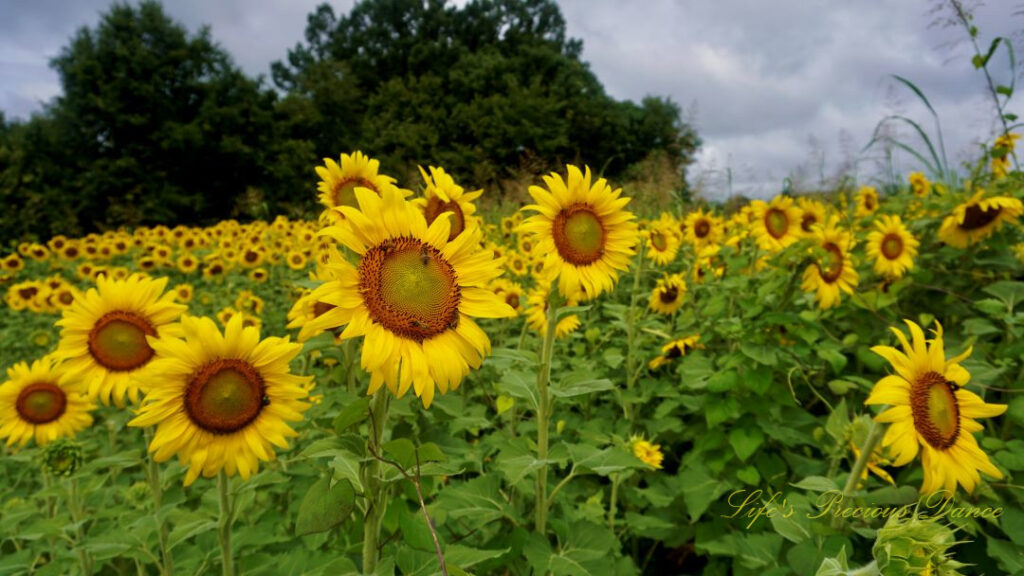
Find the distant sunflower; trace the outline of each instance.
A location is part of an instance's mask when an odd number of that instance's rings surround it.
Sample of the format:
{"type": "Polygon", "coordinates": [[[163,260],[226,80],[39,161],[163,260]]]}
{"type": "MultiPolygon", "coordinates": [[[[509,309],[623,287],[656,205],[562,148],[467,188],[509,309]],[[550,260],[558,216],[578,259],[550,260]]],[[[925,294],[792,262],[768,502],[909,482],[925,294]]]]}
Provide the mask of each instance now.
{"type": "Polygon", "coordinates": [[[924,198],[928,196],[932,190],[932,186],[930,182],[924,174],[920,172],[913,172],[908,177],[911,193],[918,198],[924,198]]]}
{"type": "Polygon", "coordinates": [[[31,364],[20,362],[7,369],[7,381],[0,385],[0,439],[7,438],[7,446],[25,446],[33,437],[37,445],[44,445],[61,437],[72,437],[79,431],[91,425],[93,420],[90,412],[95,409],[94,404],[86,397],[77,380],[68,378],[64,368],[55,364],[53,358],[48,356],[31,364]]]}
{"type": "Polygon", "coordinates": [[[681,244],[679,239],[674,232],[675,224],[664,225],[660,225],[656,222],[646,230],[642,234],[646,241],[645,252],[645,256],[654,262],[658,265],[663,266],[673,261],[676,257],[681,244]]]}
{"type": "Polygon", "coordinates": [[[875,260],[874,269],[876,273],[884,276],[889,279],[898,279],[903,277],[907,271],[913,269],[919,243],[913,236],[902,222],[899,216],[882,215],[875,222],[876,230],[868,234],[866,249],[867,255],[875,260]]]}
{"type": "Polygon", "coordinates": [[[760,248],[772,252],[777,252],[797,241],[800,236],[801,215],[792,198],[784,196],[777,196],[767,203],[760,201],[755,201],[752,205],[753,220],[752,227],[753,234],[760,248]]]}
{"type": "Polygon", "coordinates": [[[865,404],[892,406],[874,418],[879,422],[892,423],[881,442],[894,456],[893,466],[907,465],[920,451],[924,475],[921,493],[929,494],[944,488],[952,496],[958,484],[971,493],[981,480],[979,471],[997,479],[1004,477],[979,446],[972,434],[984,428],[974,419],[998,416],[1006,411],[1007,405],[988,404],[977,395],[963,388],[971,376],[959,363],[971,354],[970,348],[960,355],[947,359],[944,348],[942,327],[937,322],[933,340],[927,341],[920,326],[907,319],[911,341],[897,328],[892,328],[903,348],[903,352],[888,346],[875,346],[871,350],[889,361],[896,372],[878,381],[865,404]]]}
{"type": "Polygon", "coordinates": [[[194,288],[192,284],[187,283],[183,283],[176,286],[172,289],[172,293],[174,294],[177,301],[186,304],[192,300],[194,292],[194,288]]]}
{"type": "Polygon", "coordinates": [[[428,226],[422,212],[395,190],[384,190],[380,196],[365,188],[356,188],[359,210],[346,206],[339,208],[346,223],[321,231],[349,248],[359,259],[355,267],[343,259],[325,265],[337,279],[328,281],[312,292],[312,299],[336,306],[303,326],[300,339],[324,329],[345,326],[341,339],[365,336],[361,364],[371,375],[368,393],[373,394],[384,384],[399,398],[412,387],[425,406],[431,405],[437,387],[443,393],[456,388],[472,368],[478,368],[490,348],[490,340],[472,318],[511,317],[515,312],[486,286],[501,274],[503,264],[481,245],[480,227],[468,228],[450,243],[450,218],[441,216],[428,226]]]}
{"type": "Polygon", "coordinates": [[[698,248],[717,244],[721,241],[724,234],[724,226],[722,220],[713,214],[702,210],[696,210],[688,214],[684,219],[685,227],[685,240],[690,244],[698,248]]]}
{"type": "Polygon", "coordinates": [[[1016,223],[1023,210],[1021,200],[1011,197],[999,196],[984,198],[984,190],[979,190],[965,202],[957,206],[943,221],[938,232],[939,239],[947,244],[962,249],[986,239],[1001,227],[1004,222],[1016,223]]]}
{"type": "Polygon", "coordinates": [[[307,265],[308,260],[306,256],[302,251],[292,250],[286,256],[285,261],[288,267],[293,270],[303,270],[307,265]]]}
{"type": "Polygon", "coordinates": [[[516,276],[523,276],[529,273],[529,263],[520,253],[511,253],[506,262],[506,267],[510,273],[516,276]]]}
{"type": "Polygon", "coordinates": [[[648,365],[650,370],[655,370],[677,358],[681,357],[693,349],[704,348],[704,345],[699,342],[700,338],[700,334],[696,334],[687,337],[670,341],[661,348],[661,354],[650,361],[648,365]]]}
{"type": "Polygon", "coordinates": [[[820,260],[811,264],[806,268],[803,276],[802,289],[808,292],[815,292],[815,298],[821,309],[828,309],[839,304],[842,291],[851,294],[858,281],[858,275],[853,265],[851,254],[852,245],[850,233],[840,228],[832,221],[814,229],[813,238],[822,252],[822,256],[820,260]]]}
{"type": "Polygon", "coordinates": [[[826,218],[826,207],[822,202],[806,197],[801,197],[797,200],[801,215],[800,222],[800,228],[804,235],[808,236],[812,235],[814,226],[824,223],[826,218]]]}
{"type": "Polygon", "coordinates": [[[498,278],[491,283],[492,290],[502,298],[509,306],[515,310],[517,314],[522,311],[525,305],[524,293],[521,285],[515,282],[502,278],[498,278]]]}
{"type": "Polygon", "coordinates": [[[149,339],[159,356],[149,377],[145,398],[130,426],[157,428],[149,449],[156,461],[161,462],[177,455],[181,463],[188,468],[184,483],[189,486],[200,474],[210,478],[223,469],[228,476],[240,475],[246,480],[258,470],[260,462],[275,459],[274,447],[285,449],[289,446],[286,438],[298,436],[287,422],[300,421],[309,405],[306,401],[311,378],[290,374],[289,362],[303,350],[301,345],[276,337],[260,338],[258,329],[244,327],[240,315],[231,319],[222,333],[210,319],[185,316],[181,322],[184,338],[166,337],[149,339]]]}
{"type": "Polygon", "coordinates": [[[624,209],[631,199],[621,196],[621,189],[612,190],[603,177],[593,182],[589,167],[583,172],[570,164],[566,181],[557,172],[544,177],[547,189],[532,185],[528,190],[536,203],[523,208],[537,213],[523,220],[519,230],[537,235],[537,250],[546,257],[545,270],[558,278],[559,290],[563,297],[589,300],[614,287],[620,272],[627,270],[637,242],[637,226],[634,215],[624,209]]]}
{"type": "Polygon", "coordinates": [[[69,378],[85,380],[91,398],[98,399],[108,406],[112,400],[118,407],[123,407],[126,395],[132,402],[138,402],[139,378],[148,367],[155,354],[146,337],[161,336],[177,328],[175,323],[186,307],[175,303],[174,292],[164,292],[168,279],[150,280],[133,275],[124,281],[111,280],[104,276],[99,277],[96,288],[90,289],[63,312],[63,318],[56,323],[62,328],[57,356],[66,361],[69,378]]]}
{"type": "Polygon", "coordinates": [[[664,456],[660,446],[647,441],[643,436],[635,436],[630,438],[630,444],[633,454],[639,459],[652,468],[657,470],[661,469],[664,456]]]}
{"type": "Polygon", "coordinates": [[[855,216],[859,218],[871,215],[878,209],[879,201],[877,190],[871,186],[861,186],[858,191],[855,198],[856,206],[855,216]]]}
{"type": "Polygon", "coordinates": [[[481,195],[483,191],[464,192],[463,188],[455,183],[454,179],[441,168],[429,167],[430,175],[419,166],[420,172],[425,182],[424,196],[413,201],[423,212],[429,226],[440,214],[447,212],[452,214],[450,222],[451,227],[449,241],[453,240],[468,227],[478,225],[477,219],[474,215],[477,207],[472,203],[481,195]]]}
{"type": "Polygon", "coordinates": [[[659,279],[650,297],[650,308],[660,314],[667,315],[672,314],[678,310],[682,305],[684,296],[687,290],[687,285],[681,274],[673,274],[659,279]]]}
{"type": "Polygon", "coordinates": [[[198,267],[199,263],[197,258],[191,254],[184,254],[178,258],[176,263],[179,270],[183,273],[188,274],[194,272],[198,267]]]}
{"type": "MultiPolygon", "coordinates": [[[[549,304],[550,288],[550,281],[546,283],[542,282],[529,291],[527,299],[526,320],[528,326],[543,338],[547,332],[547,312],[549,304]]],[[[555,338],[562,338],[576,331],[582,323],[577,314],[569,314],[560,318],[556,324],[555,338]]],[[[580,302],[571,298],[564,303],[565,306],[576,306],[580,302]]]]}
{"type": "MultiPolygon", "coordinates": [[[[325,166],[317,166],[315,170],[322,180],[318,183],[319,201],[328,209],[344,206],[354,207],[358,204],[354,190],[358,187],[366,188],[380,195],[385,190],[390,189],[397,190],[394,179],[379,173],[379,161],[368,157],[359,151],[355,151],[352,155],[341,154],[340,163],[328,158],[324,159],[325,166]]],[[[403,197],[409,194],[403,191],[403,197]]]]}

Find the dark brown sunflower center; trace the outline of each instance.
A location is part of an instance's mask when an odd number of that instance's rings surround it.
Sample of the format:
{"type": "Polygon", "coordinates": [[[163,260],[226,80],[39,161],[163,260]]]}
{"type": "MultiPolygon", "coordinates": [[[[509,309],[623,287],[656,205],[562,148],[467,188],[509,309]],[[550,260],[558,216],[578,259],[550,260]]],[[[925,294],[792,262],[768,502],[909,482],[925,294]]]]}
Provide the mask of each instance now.
{"type": "Polygon", "coordinates": [[[510,292],[505,295],[505,301],[510,307],[518,309],[520,301],[520,296],[518,293],[510,292]]]}
{"type": "Polygon", "coordinates": [[[817,217],[815,214],[808,212],[804,212],[801,219],[801,229],[806,233],[810,233],[812,228],[817,222],[817,217]]]}
{"type": "Polygon", "coordinates": [[[982,209],[978,204],[971,204],[964,212],[963,222],[960,224],[960,228],[968,231],[985,228],[999,217],[1002,208],[998,206],[994,206],[987,209],[982,209]]]}
{"type": "Polygon", "coordinates": [[[664,234],[660,232],[652,232],[650,237],[651,239],[651,244],[657,251],[662,252],[666,250],[668,246],[667,240],[664,234]]]}
{"type": "Polygon", "coordinates": [[[58,295],[58,301],[64,305],[68,305],[72,304],[74,300],[74,296],[71,292],[67,290],[62,290],[58,295]]]}
{"type": "Polygon", "coordinates": [[[700,219],[694,226],[694,233],[696,238],[701,239],[705,238],[709,234],[711,230],[711,226],[709,222],[704,219],[700,219]]]}
{"type": "Polygon", "coordinates": [[[22,419],[36,425],[52,422],[64,414],[67,402],[66,396],[63,390],[54,383],[46,382],[38,382],[27,385],[18,395],[15,406],[18,413],[22,419]]]}
{"type": "Polygon", "coordinates": [[[106,314],[97,321],[90,332],[88,342],[90,353],[99,364],[112,371],[129,371],[139,368],[148,363],[155,353],[146,340],[146,336],[156,336],[156,331],[150,322],[139,314],[127,311],[114,311],[106,314]]]}
{"type": "Polygon", "coordinates": [[[844,256],[842,251],[836,244],[829,242],[824,245],[825,254],[819,266],[822,279],[829,284],[836,282],[842,273],[844,261],[844,256]]]}
{"type": "Polygon", "coordinates": [[[25,288],[19,289],[18,293],[20,298],[24,300],[28,300],[34,297],[38,292],[38,288],[34,287],[29,287],[25,288]]]}
{"type": "Polygon", "coordinates": [[[869,210],[874,210],[876,203],[875,197],[872,195],[865,195],[863,201],[865,208],[869,210]]]}
{"type": "Polygon", "coordinates": [[[414,238],[401,237],[390,239],[368,250],[364,255],[359,265],[360,291],[372,319],[396,335],[421,342],[457,326],[459,316],[460,290],[454,268],[437,249],[414,238]]]}
{"type": "Polygon", "coordinates": [[[259,372],[250,363],[237,359],[220,359],[205,365],[192,375],[185,393],[185,409],[190,419],[199,427],[214,434],[229,434],[243,429],[255,419],[267,402],[265,396],[265,383],[259,372]]]}
{"type": "Polygon", "coordinates": [[[555,218],[552,231],[555,245],[561,257],[568,263],[579,266],[588,265],[600,259],[604,252],[606,232],[601,220],[591,207],[583,203],[578,203],[562,210],[555,218]]]}
{"type": "Polygon", "coordinates": [[[674,303],[677,299],[679,295],[679,291],[677,287],[673,285],[671,285],[662,289],[659,294],[659,298],[662,303],[669,304],[674,303]]]}
{"type": "Polygon", "coordinates": [[[350,206],[354,207],[358,206],[355,190],[358,187],[371,189],[379,194],[378,189],[366,179],[359,177],[342,180],[337,183],[332,192],[331,198],[334,206],[350,206]]]}
{"type": "Polygon", "coordinates": [[[457,237],[465,228],[465,216],[461,208],[456,201],[450,201],[446,202],[437,196],[433,196],[428,200],[424,210],[424,215],[428,225],[444,212],[450,212],[454,215],[449,220],[451,226],[448,240],[450,241],[457,237]]]}
{"type": "Polygon", "coordinates": [[[775,239],[779,239],[785,236],[789,228],[789,220],[784,210],[776,208],[769,208],[765,214],[764,221],[767,232],[775,239]]]}
{"type": "Polygon", "coordinates": [[[945,377],[935,372],[928,372],[917,377],[911,386],[910,401],[914,425],[917,432],[934,448],[944,450],[954,445],[960,432],[960,413],[954,387],[945,377]]]}
{"type": "Polygon", "coordinates": [[[883,238],[880,250],[884,257],[890,260],[896,260],[903,252],[903,240],[898,234],[890,233],[883,238]]]}
{"type": "Polygon", "coordinates": [[[685,344],[675,344],[663,355],[667,359],[673,359],[678,358],[682,356],[685,350],[685,344]]]}

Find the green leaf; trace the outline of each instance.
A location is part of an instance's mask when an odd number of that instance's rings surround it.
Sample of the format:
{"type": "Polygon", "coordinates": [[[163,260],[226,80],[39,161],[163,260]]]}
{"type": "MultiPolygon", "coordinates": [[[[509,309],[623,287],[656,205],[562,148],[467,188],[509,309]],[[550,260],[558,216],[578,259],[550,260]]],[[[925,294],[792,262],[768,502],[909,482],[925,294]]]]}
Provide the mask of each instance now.
{"type": "Polygon", "coordinates": [[[1016,507],[1010,506],[1004,508],[1000,520],[1000,526],[1005,534],[1018,546],[1024,547],[1024,512],[1016,507]]]}
{"type": "Polygon", "coordinates": [[[502,414],[514,407],[515,403],[515,399],[510,396],[502,394],[496,400],[496,404],[497,414],[502,414]]]}
{"type": "Polygon", "coordinates": [[[690,467],[681,472],[678,477],[681,485],[684,499],[691,522],[696,522],[707,509],[711,502],[731,487],[729,483],[721,481],[708,475],[704,470],[698,467],[690,467]]]}
{"type": "Polygon", "coordinates": [[[421,445],[417,448],[417,454],[420,463],[433,462],[443,462],[447,461],[447,457],[436,443],[429,442],[421,445]]]}
{"type": "Polygon", "coordinates": [[[835,482],[827,477],[819,476],[810,476],[797,483],[791,485],[799,489],[815,492],[823,492],[840,490],[835,482]]]}
{"type": "Polygon", "coordinates": [[[459,484],[450,485],[441,491],[431,506],[433,517],[435,511],[441,512],[448,517],[455,519],[465,518],[482,525],[495,521],[507,516],[514,519],[514,512],[500,492],[501,479],[498,475],[493,474],[485,476],[481,476],[459,484]]]}
{"type": "Polygon", "coordinates": [[[570,457],[577,468],[577,473],[583,473],[590,471],[598,475],[605,476],[630,468],[643,468],[647,466],[632,454],[614,446],[603,449],[599,449],[589,444],[571,444],[567,446],[570,457]]]}
{"type": "Polygon", "coordinates": [[[1016,304],[1024,300],[1024,282],[1010,281],[1001,281],[986,286],[983,291],[1005,302],[1007,307],[1011,309],[1015,308],[1016,304]]]}
{"type": "Polygon", "coordinates": [[[300,505],[295,530],[297,536],[306,535],[326,531],[341,523],[351,514],[355,504],[355,494],[352,484],[346,480],[341,480],[330,487],[331,479],[326,476],[320,479],[309,489],[300,505]]]}
{"type": "Polygon", "coordinates": [[[414,468],[416,463],[416,447],[410,439],[406,438],[398,438],[385,443],[382,446],[384,453],[400,465],[407,470],[414,468]]]}
{"type": "Polygon", "coordinates": [[[188,522],[176,525],[169,535],[168,540],[168,549],[172,549],[183,542],[204,533],[216,530],[218,526],[217,521],[206,518],[197,518],[188,522]]]}
{"type": "Polygon", "coordinates": [[[743,342],[740,347],[740,351],[748,357],[758,363],[772,366],[777,363],[777,358],[775,349],[762,344],[754,344],[743,342]]]}
{"type": "Polygon", "coordinates": [[[550,391],[553,396],[563,398],[578,396],[611,389],[615,386],[610,380],[604,378],[596,379],[585,373],[572,373],[567,377],[551,384],[550,391]]]}
{"type": "Polygon", "coordinates": [[[1013,89],[1009,86],[1004,85],[1000,85],[996,87],[996,92],[1007,97],[1007,98],[1012,97],[1013,89]]]}
{"type": "Polygon", "coordinates": [[[538,403],[538,397],[536,387],[535,377],[522,371],[510,370],[505,372],[497,383],[498,391],[512,397],[525,400],[531,409],[536,410],[538,403]]]}
{"type": "Polygon", "coordinates": [[[1005,574],[1017,574],[1024,569],[1024,548],[1017,546],[1010,542],[989,537],[987,540],[987,554],[998,562],[1005,574]]]}
{"type": "Polygon", "coordinates": [[[757,428],[735,428],[729,432],[729,442],[739,459],[744,462],[764,443],[765,437],[763,432],[757,428]]]}
{"type": "Polygon", "coordinates": [[[472,548],[456,544],[448,545],[444,550],[446,564],[457,566],[464,569],[468,568],[485,561],[499,557],[510,552],[510,548],[498,549],[482,549],[472,548]]]}
{"type": "Polygon", "coordinates": [[[817,356],[829,363],[834,371],[840,374],[847,364],[847,359],[845,355],[836,348],[818,348],[816,351],[817,356]]]}
{"type": "Polygon", "coordinates": [[[353,453],[346,451],[339,451],[329,466],[333,473],[335,479],[345,479],[352,483],[352,485],[362,491],[361,464],[361,459],[353,453]]]}
{"type": "Polygon", "coordinates": [[[333,427],[336,433],[341,434],[350,427],[367,419],[369,414],[369,406],[371,398],[368,396],[362,396],[350,402],[338,413],[333,422],[333,427]]]}

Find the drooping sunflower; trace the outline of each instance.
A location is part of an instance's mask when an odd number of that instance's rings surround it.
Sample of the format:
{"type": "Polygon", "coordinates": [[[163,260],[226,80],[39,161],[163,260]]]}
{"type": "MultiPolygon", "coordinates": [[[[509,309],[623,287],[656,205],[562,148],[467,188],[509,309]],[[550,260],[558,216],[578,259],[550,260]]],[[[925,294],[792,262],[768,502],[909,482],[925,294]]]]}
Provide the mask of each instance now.
{"type": "MultiPolygon", "coordinates": [[[[319,201],[329,210],[336,207],[347,206],[353,207],[358,204],[354,190],[359,187],[371,190],[378,194],[388,189],[398,190],[393,178],[379,173],[379,161],[368,157],[360,151],[355,151],[352,155],[340,154],[340,163],[328,158],[324,158],[325,166],[317,166],[315,170],[321,179],[317,186],[319,193],[319,201]]],[[[402,191],[403,197],[410,193],[402,191]]]]}
{"type": "MultiPolygon", "coordinates": [[[[547,312],[549,304],[550,288],[551,281],[545,282],[541,282],[529,291],[527,298],[526,321],[528,326],[542,337],[547,333],[547,312]]],[[[581,324],[579,316],[574,313],[561,317],[556,324],[555,337],[562,338],[577,330],[581,324]]],[[[565,302],[564,306],[574,306],[578,304],[577,300],[570,298],[565,302]]]]}
{"type": "Polygon", "coordinates": [[[56,363],[51,355],[32,363],[20,362],[7,369],[7,381],[0,385],[0,439],[7,438],[7,446],[25,446],[33,437],[37,445],[44,445],[61,437],[72,437],[79,431],[91,425],[93,420],[90,412],[96,408],[85,394],[79,381],[68,378],[65,369],[56,363]]]}
{"type": "Polygon", "coordinates": [[[699,342],[700,338],[700,334],[695,334],[687,337],[670,341],[661,348],[661,354],[650,361],[648,365],[650,370],[655,370],[677,358],[684,356],[688,351],[699,348],[704,348],[704,345],[699,342]]]}
{"type": "Polygon", "coordinates": [[[559,290],[563,297],[587,300],[597,297],[602,292],[613,288],[620,272],[627,270],[638,238],[638,230],[634,215],[624,209],[631,199],[621,196],[621,189],[613,190],[602,177],[593,183],[589,166],[582,173],[577,166],[568,165],[566,180],[556,173],[543,177],[548,189],[533,185],[528,190],[535,202],[522,209],[537,212],[524,220],[519,230],[537,235],[537,250],[546,257],[545,271],[557,277],[559,290]]]}
{"type": "Polygon", "coordinates": [[[673,274],[659,279],[650,297],[650,308],[659,314],[668,315],[672,314],[678,310],[682,305],[684,296],[687,290],[687,285],[681,274],[673,274]]]}
{"type": "Polygon", "coordinates": [[[289,362],[301,352],[302,346],[274,336],[261,340],[257,327],[243,327],[241,315],[237,315],[228,322],[223,335],[210,318],[183,317],[181,322],[183,337],[150,337],[149,342],[159,355],[149,376],[145,398],[130,426],[144,427],[157,426],[149,450],[157,462],[165,461],[175,455],[188,468],[184,485],[190,485],[200,474],[210,478],[223,469],[228,476],[240,475],[246,480],[259,469],[259,462],[275,459],[274,447],[285,449],[289,446],[286,438],[298,436],[287,422],[300,421],[310,405],[306,401],[311,378],[290,374],[289,362]]]}
{"type": "Polygon", "coordinates": [[[834,220],[815,228],[812,236],[822,253],[821,258],[816,262],[811,263],[805,270],[802,283],[802,289],[807,292],[815,292],[815,298],[821,309],[827,309],[838,305],[841,299],[841,292],[852,294],[859,278],[852,261],[851,250],[853,246],[850,233],[837,226],[834,220]]]}
{"type": "Polygon", "coordinates": [[[800,238],[800,230],[801,216],[800,211],[795,205],[793,199],[785,196],[777,196],[769,202],[757,201],[752,202],[752,212],[754,217],[752,225],[754,236],[760,248],[772,252],[777,252],[794,243],[800,238]]]}
{"type": "Polygon", "coordinates": [[[709,245],[714,245],[720,242],[724,233],[724,227],[722,219],[701,209],[689,213],[684,219],[685,229],[685,241],[699,249],[709,245]]]}
{"type": "Polygon", "coordinates": [[[884,276],[889,279],[901,279],[907,271],[913,269],[919,243],[902,222],[899,216],[882,215],[875,222],[876,230],[868,234],[866,249],[867,255],[875,260],[874,269],[876,273],[884,276]]]}
{"type": "Polygon", "coordinates": [[[87,385],[90,398],[98,399],[108,406],[112,400],[118,407],[123,407],[126,395],[133,403],[138,401],[139,377],[143,375],[156,354],[147,341],[148,336],[160,337],[176,329],[176,322],[186,307],[175,302],[175,292],[164,292],[168,279],[148,279],[135,274],[124,280],[113,280],[101,275],[97,280],[97,287],[90,289],[63,312],[63,318],[56,323],[63,328],[56,356],[66,361],[69,377],[84,380],[87,385]]]}
{"type": "Polygon", "coordinates": [[[482,194],[483,190],[465,192],[462,187],[457,185],[452,177],[439,167],[429,167],[429,176],[420,165],[419,169],[425,183],[424,196],[413,201],[423,212],[429,226],[440,214],[447,212],[451,213],[449,242],[467,228],[479,225],[475,216],[476,206],[472,203],[482,194]]]}
{"type": "Polygon", "coordinates": [[[924,198],[928,196],[932,190],[932,186],[930,182],[924,174],[920,172],[913,172],[908,177],[910,188],[913,195],[919,198],[924,198]]]}
{"type": "Polygon", "coordinates": [[[346,325],[340,339],[364,336],[361,366],[371,374],[369,393],[375,393],[385,382],[392,393],[401,398],[411,386],[427,407],[433,400],[436,386],[443,393],[456,388],[471,368],[478,368],[491,343],[472,317],[498,318],[514,316],[512,308],[486,286],[501,274],[503,263],[482,247],[480,227],[468,228],[450,242],[450,217],[439,217],[428,226],[422,212],[404,199],[399,191],[386,189],[379,195],[365,188],[356,188],[359,210],[346,206],[339,208],[346,221],[321,232],[349,248],[360,259],[354,267],[342,258],[325,266],[335,278],[312,291],[312,299],[336,306],[305,325],[300,332],[301,340],[321,330],[346,325]]]}
{"type": "Polygon", "coordinates": [[[905,320],[911,335],[911,342],[898,328],[892,327],[904,351],[888,346],[875,346],[871,350],[889,361],[896,372],[879,380],[864,404],[892,406],[874,419],[891,424],[882,441],[894,456],[893,466],[907,465],[920,452],[925,478],[920,492],[928,494],[944,488],[951,497],[959,483],[970,493],[981,480],[979,471],[999,480],[1003,475],[990,461],[972,434],[984,428],[974,419],[998,416],[1006,411],[1007,405],[989,404],[977,395],[963,388],[971,376],[959,363],[971,354],[970,348],[958,356],[947,359],[944,348],[942,327],[937,321],[933,339],[927,341],[920,326],[909,320],[905,320]]]}
{"type": "Polygon", "coordinates": [[[879,200],[877,191],[874,186],[860,186],[855,198],[856,206],[855,216],[858,218],[868,216],[874,213],[879,208],[879,200]]]}
{"type": "Polygon", "coordinates": [[[1021,200],[1011,197],[999,196],[984,198],[985,191],[979,189],[965,202],[957,206],[943,221],[938,232],[939,239],[947,244],[962,249],[986,239],[1001,227],[1004,222],[1016,223],[1018,218],[1024,210],[1021,200]]]}

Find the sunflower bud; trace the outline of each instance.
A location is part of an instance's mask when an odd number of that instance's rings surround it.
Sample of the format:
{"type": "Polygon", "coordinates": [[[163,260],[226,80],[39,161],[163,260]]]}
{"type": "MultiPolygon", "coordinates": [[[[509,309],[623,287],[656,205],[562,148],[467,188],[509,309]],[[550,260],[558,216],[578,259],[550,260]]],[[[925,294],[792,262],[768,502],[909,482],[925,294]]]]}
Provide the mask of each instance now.
{"type": "Polygon", "coordinates": [[[61,439],[47,444],[43,451],[43,468],[52,475],[70,477],[80,468],[83,461],[83,450],[80,444],[70,439],[61,439]]]}
{"type": "Polygon", "coordinates": [[[957,543],[953,530],[938,522],[913,517],[902,519],[894,515],[890,517],[885,527],[879,530],[872,552],[881,574],[897,576],[927,574],[938,576],[957,576],[962,574],[957,570],[966,565],[955,560],[948,553],[949,549],[957,543]]]}

